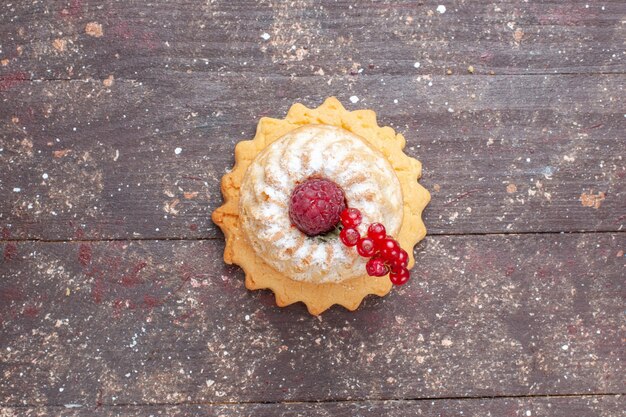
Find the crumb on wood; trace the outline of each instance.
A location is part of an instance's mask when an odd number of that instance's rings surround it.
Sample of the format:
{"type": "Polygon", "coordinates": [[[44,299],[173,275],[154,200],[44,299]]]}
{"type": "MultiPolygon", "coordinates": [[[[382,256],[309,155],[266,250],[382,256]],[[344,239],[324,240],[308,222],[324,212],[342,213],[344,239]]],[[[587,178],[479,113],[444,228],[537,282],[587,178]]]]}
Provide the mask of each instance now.
{"type": "Polygon", "coordinates": [[[295,50],[295,58],[297,61],[301,61],[308,55],[308,51],[305,49],[301,47],[295,50]]]}
{"type": "Polygon", "coordinates": [[[595,209],[599,209],[601,205],[607,195],[603,192],[598,192],[598,194],[593,194],[593,191],[590,190],[589,192],[583,192],[580,197],[581,204],[585,207],[591,207],[595,209]]]}
{"type": "Polygon", "coordinates": [[[72,151],[69,149],[63,149],[61,150],[56,150],[52,152],[54,157],[57,158],[61,158],[65,156],[72,151]]]}
{"type": "Polygon", "coordinates": [[[26,138],[24,138],[20,143],[22,150],[26,155],[30,157],[33,156],[33,143],[30,139],[26,138]]]}
{"type": "Polygon", "coordinates": [[[5,58],[5,59],[0,60],[0,65],[4,66],[8,66],[10,61],[9,60],[5,58]]]}
{"type": "Polygon", "coordinates": [[[517,188],[516,184],[511,183],[509,184],[508,184],[506,188],[507,192],[507,193],[511,194],[517,192],[517,188]]]}
{"type": "Polygon", "coordinates": [[[524,35],[524,33],[521,28],[517,28],[514,32],[513,35],[514,39],[517,43],[521,42],[522,39],[524,35]]]}
{"type": "Polygon", "coordinates": [[[103,85],[106,87],[110,87],[113,85],[114,81],[114,77],[112,74],[107,77],[107,78],[103,80],[103,85]]]}
{"type": "Polygon", "coordinates": [[[180,201],[177,197],[165,203],[163,208],[165,212],[169,213],[167,214],[175,215],[179,214],[179,212],[176,208],[180,201]]]}
{"type": "Polygon", "coordinates": [[[103,31],[102,26],[100,23],[94,22],[90,22],[86,24],[85,29],[85,33],[90,36],[98,38],[103,36],[103,31]]]}
{"type": "Polygon", "coordinates": [[[52,42],[52,44],[53,48],[57,51],[59,52],[63,52],[66,50],[67,42],[65,39],[57,38],[52,42]]]}

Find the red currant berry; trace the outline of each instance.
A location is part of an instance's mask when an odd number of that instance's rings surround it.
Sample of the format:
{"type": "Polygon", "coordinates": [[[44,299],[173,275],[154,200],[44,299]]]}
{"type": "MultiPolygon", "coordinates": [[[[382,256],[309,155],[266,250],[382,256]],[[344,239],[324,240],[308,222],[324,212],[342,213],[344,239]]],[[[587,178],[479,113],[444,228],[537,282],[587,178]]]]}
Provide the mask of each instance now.
{"type": "Polygon", "coordinates": [[[372,276],[381,277],[386,275],[389,273],[389,269],[385,262],[382,258],[376,256],[367,261],[366,268],[368,275],[372,276]]]}
{"type": "Polygon", "coordinates": [[[391,281],[394,285],[402,285],[409,281],[410,275],[409,270],[403,267],[399,268],[397,268],[393,267],[390,273],[389,277],[391,281]]]}
{"type": "Polygon", "coordinates": [[[353,208],[347,208],[342,211],[340,218],[342,223],[344,227],[349,228],[355,228],[361,224],[362,218],[361,212],[357,209],[353,208]]]}
{"type": "Polygon", "coordinates": [[[342,243],[348,247],[352,247],[356,245],[360,238],[360,234],[356,229],[350,228],[343,228],[341,231],[339,236],[342,243]]]}
{"type": "Polygon", "coordinates": [[[377,248],[381,253],[384,258],[388,260],[392,260],[396,258],[391,252],[400,250],[398,243],[394,239],[388,236],[381,240],[377,241],[377,248]]]}
{"type": "Polygon", "coordinates": [[[379,241],[385,238],[386,236],[386,230],[384,226],[380,223],[373,223],[369,226],[367,234],[369,238],[373,239],[375,241],[379,241]]]}
{"type": "Polygon", "coordinates": [[[357,250],[359,254],[364,257],[371,257],[375,254],[376,250],[375,244],[373,240],[369,238],[365,237],[360,239],[357,244],[357,250]]]}
{"type": "Polygon", "coordinates": [[[406,268],[408,264],[408,254],[405,250],[401,249],[400,250],[398,254],[393,262],[396,265],[401,266],[406,268]]]}
{"type": "Polygon", "coordinates": [[[398,259],[401,255],[400,254],[400,249],[396,248],[392,248],[394,249],[388,249],[383,253],[384,252],[380,252],[384,259],[392,265],[396,264],[398,259]]]}

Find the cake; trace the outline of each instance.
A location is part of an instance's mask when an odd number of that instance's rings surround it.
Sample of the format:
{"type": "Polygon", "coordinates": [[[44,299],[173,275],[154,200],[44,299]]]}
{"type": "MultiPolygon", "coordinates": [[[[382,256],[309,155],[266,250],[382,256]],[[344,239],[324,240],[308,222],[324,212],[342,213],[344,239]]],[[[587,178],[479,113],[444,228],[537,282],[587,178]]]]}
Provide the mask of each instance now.
{"type": "Polygon", "coordinates": [[[408,268],[413,266],[413,247],[426,233],[420,214],[431,197],[417,181],[421,173],[421,163],[401,152],[405,144],[404,138],[388,127],[378,127],[374,112],[367,110],[347,112],[335,98],[329,98],[318,109],[309,109],[299,104],[292,106],[285,120],[261,118],[255,139],[237,143],[235,150],[235,167],[221,179],[225,203],[213,213],[213,220],[223,231],[226,238],[224,262],[239,264],[246,272],[246,287],[250,289],[269,288],[274,292],[278,306],[283,306],[300,301],[305,303],[310,313],[319,314],[336,303],[354,311],[367,294],[386,295],[392,287],[391,281],[403,284],[408,278],[408,268]],[[386,253],[380,246],[386,242],[389,247],[386,253]]]}
{"type": "Polygon", "coordinates": [[[345,245],[338,239],[311,238],[291,224],[288,204],[292,192],[296,186],[310,178],[326,178],[337,184],[343,190],[348,207],[359,207],[364,221],[359,227],[361,233],[366,234],[365,223],[381,222],[385,224],[390,235],[395,235],[400,227],[403,215],[400,183],[393,169],[383,155],[368,145],[360,138],[347,130],[332,126],[312,124],[304,126],[286,134],[260,152],[248,168],[241,187],[239,210],[242,215],[241,226],[253,249],[271,267],[295,280],[315,283],[340,282],[362,275],[365,270],[366,261],[352,248],[345,245]]]}

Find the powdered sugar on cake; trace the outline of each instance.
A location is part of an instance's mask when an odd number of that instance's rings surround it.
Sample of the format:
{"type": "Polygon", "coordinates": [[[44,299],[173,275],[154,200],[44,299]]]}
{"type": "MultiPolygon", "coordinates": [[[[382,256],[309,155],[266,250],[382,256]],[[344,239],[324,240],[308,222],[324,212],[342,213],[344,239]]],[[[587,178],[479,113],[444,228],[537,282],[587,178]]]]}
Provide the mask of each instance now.
{"type": "Polygon", "coordinates": [[[308,237],[292,225],[289,216],[289,198],[295,186],[311,177],[321,177],[331,179],[343,189],[348,206],[359,209],[364,217],[359,231],[365,235],[367,223],[380,222],[386,225],[389,234],[396,234],[402,222],[402,195],[399,181],[393,169],[383,155],[369,146],[363,139],[343,129],[322,125],[309,125],[288,133],[264,149],[255,159],[246,172],[241,188],[240,206],[241,224],[247,238],[257,254],[267,263],[277,270],[295,280],[319,283],[343,281],[358,276],[365,275],[365,260],[352,248],[346,247],[335,237],[308,237]]]}

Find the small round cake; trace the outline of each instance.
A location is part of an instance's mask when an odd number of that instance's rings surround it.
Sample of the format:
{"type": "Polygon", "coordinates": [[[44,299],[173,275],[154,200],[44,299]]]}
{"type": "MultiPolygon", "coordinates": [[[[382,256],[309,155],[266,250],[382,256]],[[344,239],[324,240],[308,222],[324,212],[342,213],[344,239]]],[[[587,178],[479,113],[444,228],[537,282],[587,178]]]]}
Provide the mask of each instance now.
{"type": "Polygon", "coordinates": [[[277,306],[284,307],[297,302],[303,302],[311,314],[318,315],[336,304],[354,312],[367,295],[385,296],[392,288],[410,282],[410,270],[415,267],[414,246],[427,235],[421,216],[430,199],[428,191],[420,185],[421,163],[404,152],[406,139],[389,126],[379,126],[375,111],[364,109],[349,111],[334,97],[329,97],[319,107],[309,108],[300,103],[293,104],[283,119],[263,117],[258,122],[254,139],[237,142],[234,153],[235,163],[232,170],[224,174],[220,184],[225,203],[213,211],[212,218],[225,235],[224,257],[225,263],[239,265],[245,273],[245,287],[250,290],[270,289],[274,294],[277,306]]]}
{"type": "Polygon", "coordinates": [[[315,283],[337,283],[364,275],[366,259],[360,256],[354,248],[347,247],[335,236],[336,230],[312,236],[305,233],[293,224],[290,214],[290,202],[295,189],[300,185],[312,179],[324,183],[318,186],[328,188],[328,183],[334,183],[343,193],[346,206],[360,210],[364,220],[358,231],[365,235],[367,224],[378,222],[385,224],[388,234],[397,235],[403,220],[403,200],[401,186],[394,170],[384,156],[360,137],[344,129],[326,125],[307,125],[286,134],[269,145],[258,154],[246,171],[240,190],[239,213],[244,235],[257,255],[276,270],[294,280],[315,283]]]}

